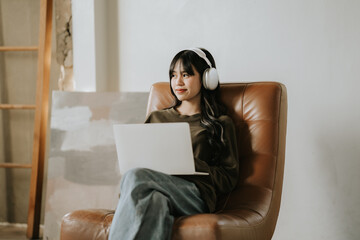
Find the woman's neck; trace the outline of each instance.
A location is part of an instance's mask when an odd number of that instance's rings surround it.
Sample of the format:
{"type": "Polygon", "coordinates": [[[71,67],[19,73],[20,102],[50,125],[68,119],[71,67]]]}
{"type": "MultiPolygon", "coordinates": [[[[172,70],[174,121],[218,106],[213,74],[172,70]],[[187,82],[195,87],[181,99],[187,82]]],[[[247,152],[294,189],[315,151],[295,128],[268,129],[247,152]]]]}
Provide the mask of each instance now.
{"type": "Polygon", "coordinates": [[[182,115],[187,115],[189,116],[200,113],[201,112],[200,103],[198,104],[194,104],[187,101],[183,101],[178,107],[176,107],[177,112],[182,115]]]}

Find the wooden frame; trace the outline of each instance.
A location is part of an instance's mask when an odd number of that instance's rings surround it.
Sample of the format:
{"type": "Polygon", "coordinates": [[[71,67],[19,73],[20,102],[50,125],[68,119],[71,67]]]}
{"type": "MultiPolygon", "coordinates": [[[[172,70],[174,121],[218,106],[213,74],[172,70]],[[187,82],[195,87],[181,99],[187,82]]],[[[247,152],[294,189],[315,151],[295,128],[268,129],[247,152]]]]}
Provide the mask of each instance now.
{"type": "Polygon", "coordinates": [[[51,58],[52,16],[53,0],[40,0],[39,42],[38,46],[0,46],[0,51],[38,51],[38,64],[36,90],[36,105],[6,104],[0,104],[0,110],[3,109],[7,110],[12,109],[35,109],[33,147],[32,164],[1,163],[0,168],[31,168],[30,194],[29,199],[27,237],[31,239],[39,238],[39,229],[41,213],[41,206],[44,166],[46,147],[46,141],[48,118],[49,87],[50,69],[51,58]]]}
{"type": "Polygon", "coordinates": [[[40,7],[40,21],[39,38],[38,63],[36,104],[36,108],[34,126],[33,154],[32,159],[32,169],[30,187],[30,193],[28,213],[28,219],[27,238],[39,238],[39,229],[41,213],[41,206],[42,190],[44,170],[44,166],[46,147],[46,137],[48,120],[49,90],[50,67],[51,59],[52,15],[52,8],[53,4],[52,0],[41,0],[40,7]]]}

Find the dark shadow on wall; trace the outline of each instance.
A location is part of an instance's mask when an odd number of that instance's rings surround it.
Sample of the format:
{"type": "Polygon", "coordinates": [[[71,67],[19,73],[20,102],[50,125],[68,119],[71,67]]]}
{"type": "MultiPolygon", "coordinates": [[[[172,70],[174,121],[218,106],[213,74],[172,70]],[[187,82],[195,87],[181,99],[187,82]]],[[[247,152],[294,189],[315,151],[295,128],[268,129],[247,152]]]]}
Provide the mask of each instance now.
{"type": "Polygon", "coordinates": [[[108,73],[107,86],[106,85],[107,91],[119,91],[119,79],[120,75],[119,70],[119,30],[118,5],[118,0],[109,0],[106,2],[107,6],[107,20],[106,18],[107,26],[107,37],[106,35],[107,43],[107,62],[108,60],[107,69],[108,73]]]}
{"type": "MultiPolygon", "coordinates": [[[[3,153],[4,159],[0,159],[0,162],[10,163],[13,162],[11,150],[12,149],[11,142],[10,117],[9,110],[1,110],[0,114],[1,120],[2,141],[3,145],[3,153]]],[[[4,220],[10,222],[14,222],[15,218],[14,208],[14,204],[12,204],[12,200],[14,196],[13,187],[13,174],[12,169],[4,169],[5,175],[5,189],[4,191],[6,200],[5,207],[6,211],[6,215],[4,216],[4,220]]],[[[8,93],[8,88],[6,80],[5,63],[5,52],[0,52],[0,103],[4,104],[8,103],[9,98],[8,93]]],[[[1,16],[2,11],[1,0],[0,3],[0,46],[4,46],[3,30],[3,26],[2,15],[1,16]]]]}

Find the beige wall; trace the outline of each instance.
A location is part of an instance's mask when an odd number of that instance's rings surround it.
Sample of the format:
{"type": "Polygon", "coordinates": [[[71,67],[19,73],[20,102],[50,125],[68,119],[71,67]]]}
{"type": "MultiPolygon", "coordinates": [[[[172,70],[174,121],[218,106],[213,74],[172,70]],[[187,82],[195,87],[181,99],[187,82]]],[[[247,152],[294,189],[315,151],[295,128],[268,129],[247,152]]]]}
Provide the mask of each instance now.
{"type": "MultiPolygon", "coordinates": [[[[27,104],[35,104],[37,60],[37,56],[36,52],[0,52],[0,103],[27,104]]],[[[19,45],[37,45],[38,37],[39,5],[39,1],[17,0],[0,0],[0,46],[19,45]]],[[[0,162],[31,163],[33,129],[33,122],[34,114],[33,110],[2,110],[0,113],[0,162]]],[[[30,176],[31,170],[27,169],[0,169],[0,222],[16,222],[25,223],[27,219],[28,200],[30,176]]],[[[50,83],[51,89],[55,89],[57,85],[58,65],[53,57],[50,83]]],[[[53,36],[53,56],[55,56],[54,52],[55,46],[53,36]]]]}

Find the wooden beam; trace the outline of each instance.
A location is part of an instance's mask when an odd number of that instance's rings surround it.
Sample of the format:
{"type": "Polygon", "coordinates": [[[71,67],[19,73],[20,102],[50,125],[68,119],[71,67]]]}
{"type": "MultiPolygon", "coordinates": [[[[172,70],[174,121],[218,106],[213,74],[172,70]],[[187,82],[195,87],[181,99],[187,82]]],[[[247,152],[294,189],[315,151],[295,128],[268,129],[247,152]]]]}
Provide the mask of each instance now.
{"type": "Polygon", "coordinates": [[[0,168],[30,168],[33,166],[30,164],[24,164],[8,163],[0,163],[0,168]]]}
{"type": "Polygon", "coordinates": [[[38,47],[36,46],[0,46],[0,51],[37,51],[38,49],[38,47]]]}
{"type": "Polygon", "coordinates": [[[35,109],[36,107],[36,105],[29,105],[13,104],[0,104],[0,109],[35,109]]]}
{"type": "Polygon", "coordinates": [[[49,86],[50,73],[51,55],[52,19],[53,0],[40,0],[40,6],[39,46],[38,57],[37,81],[36,86],[37,91],[36,98],[36,107],[34,125],[34,132],[31,179],[30,184],[30,192],[28,214],[28,218],[27,237],[31,239],[39,239],[39,230],[41,211],[42,190],[44,173],[44,168],[46,145],[47,126],[48,122],[49,86]]]}

